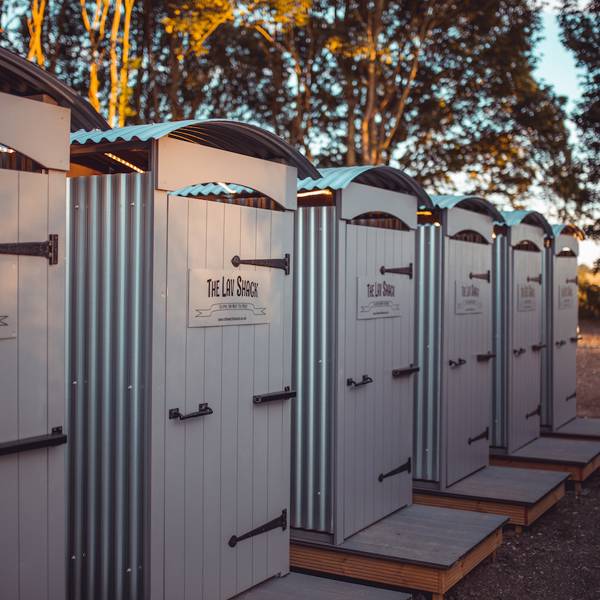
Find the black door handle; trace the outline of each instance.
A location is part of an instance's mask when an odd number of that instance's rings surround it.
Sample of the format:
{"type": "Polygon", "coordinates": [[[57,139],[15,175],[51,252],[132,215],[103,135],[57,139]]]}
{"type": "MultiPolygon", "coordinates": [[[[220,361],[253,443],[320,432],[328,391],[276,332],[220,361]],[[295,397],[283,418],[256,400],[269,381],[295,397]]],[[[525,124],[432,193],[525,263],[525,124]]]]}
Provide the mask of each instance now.
{"type": "Polygon", "coordinates": [[[576,393],[573,393],[567,397],[566,398],[565,400],[568,401],[572,399],[576,398],[576,393]]]}
{"type": "Polygon", "coordinates": [[[558,347],[564,346],[566,343],[566,341],[564,340],[558,340],[555,345],[558,347]]]}
{"type": "Polygon", "coordinates": [[[198,409],[198,411],[190,413],[186,415],[182,414],[178,408],[174,408],[170,409],[168,414],[170,420],[177,419],[181,421],[189,419],[208,415],[213,414],[213,410],[208,405],[208,403],[200,403],[198,409]]]}
{"type": "Polygon", "coordinates": [[[296,397],[296,391],[291,389],[287,385],[283,391],[269,393],[258,395],[253,395],[253,404],[262,404],[275,401],[291,399],[296,397]]]}
{"type": "Polygon", "coordinates": [[[519,356],[527,352],[525,348],[519,348],[517,349],[513,349],[513,355],[518,357],[519,356]]]}
{"type": "Polygon", "coordinates": [[[67,435],[63,433],[63,427],[55,427],[51,429],[51,434],[29,437],[7,442],[0,443],[0,456],[32,450],[57,446],[67,443],[67,435]]]}
{"type": "Polygon", "coordinates": [[[468,444],[470,445],[475,442],[484,439],[489,439],[489,427],[485,427],[487,428],[480,434],[472,438],[468,438],[468,444]]]}
{"type": "Polygon", "coordinates": [[[231,264],[236,268],[242,265],[248,265],[285,270],[284,271],[287,276],[290,272],[290,254],[286,253],[282,259],[278,259],[274,258],[270,259],[243,259],[236,255],[231,259],[231,264]]]}
{"type": "Polygon", "coordinates": [[[535,344],[531,346],[532,351],[539,351],[547,347],[547,345],[542,343],[538,344],[535,344]]]}
{"type": "Polygon", "coordinates": [[[347,386],[356,388],[373,382],[374,380],[370,377],[367,375],[363,375],[361,381],[359,382],[354,381],[354,379],[350,378],[347,379],[347,386]]]}
{"type": "Polygon", "coordinates": [[[469,275],[469,279],[478,279],[483,280],[489,283],[491,280],[491,273],[489,269],[487,272],[483,273],[476,273],[470,272],[469,275]]]}
{"type": "Polygon", "coordinates": [[[410,456],[405,463],[398,467],[386,473],[380,473],[378,477],[378,482],[383,482],[386,478],[405,472],[411,473],[412,467],[412,462],[410,456]]]}
{"type": "Polygon", "coordinates": [[[489,352],[485,354],[477,354],[476,358],[478,362],[485,362],[490,360],[496,357],[496,353],[489,352]]]}
{"type": "Polygon", "coordinates": [[[582,339],[583,339],[582,336],[578,335],[578,336],[571,337],[570,340],[571,343],[576,343],[582,339]]]}
{"type": "Polygon", "coordinates": [[[451,368],[455,368],[463,365],[466,364],[467,361],[465,359],[461,358],[460,357],[457,361],[453,360],[449,360],[448,363],[451,368]]]}
{"type": "Polygon", "coordinates": [[[529,275],[526,279],[528,283],[531,282],[535,282],[540,284],[541,286],[542,282],[542,274],[538,274],[540,275],[533,277],[529,277],[529,275]]]}
{"type": "Polygon", "coordinates": [[[578,278],[576,277],[572,278],[568,278],[565,280],[566,284],[570,284],[572,283],[576,285],[578,284],[578,278]]]}
{"type": "Polygon", "coordinates": [[[397,369],[392,370],[392,378],[399,378],[404,377],[420,371],[420,367],[411,365],[405,368],[397,369]]]}
{"type": "Polygon", "coordinates": [[[538,405],[536,409],[526,414],[526,419],[528,419],[532,417],[537,415],[541,415],[541,405],[538,405]]]}

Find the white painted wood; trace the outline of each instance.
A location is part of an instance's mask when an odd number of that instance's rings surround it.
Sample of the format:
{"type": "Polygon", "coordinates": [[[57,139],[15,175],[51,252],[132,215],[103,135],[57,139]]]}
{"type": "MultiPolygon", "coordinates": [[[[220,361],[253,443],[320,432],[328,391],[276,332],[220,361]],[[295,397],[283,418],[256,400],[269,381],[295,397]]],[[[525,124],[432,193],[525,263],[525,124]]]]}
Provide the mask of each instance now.
{"type": "Polygon", "coordinates": [[[345,220],[351,220],[368,212],[382,212],[398,218],[413,230],[417,225],[417,201],[416,197],[406,194],[355,183],[351,183],[343,192],[341,202],[341,210],[340,217],[345,220]]]}
{"type": "Polygon", "coordinates": [[[0,92],[0,144],[5,145],[32,159],[46,168],[65,172],[69,170],[69,153],[70,113],[68,109],[0,92]]]}
{"type": "Polygon", "coordinates": [[[158,150],[157,189],[171,191],[195,184],[215,182],[235,183],[260,191],[288,210],[295,210],[297,205],[296,194],[296,169],[287,165],[212,148],[165,137],[158,141],[158,150]]]}
{"type": "Polygon", "coordinates": [[[491,363],[477,363],[477,354],[484,354],[492,351],[492,306],[491,283],[478,279],[470,279],[470,273],[481,274],[491,269],[491,244],[478,244],[445,238],[445,300],[443,320],[444,326],[442,364],[443,376],[442,401],[445,418],[445,428],[444,435],[446,451],[445,481],[441,485],[446,487],[488,464],[489,441],[483,439],[469,444],[469,439],[480,435],[489,426],[493,375],[491,363]],[[456,314],[456,285],[469,283],[477,288],[481,302],[481,312],[462,314],[456,314]],[[463,366],[451,367],[448,361],[466,360],[463,366]]]}
{"type": "Polygon", "coordinates": [[[357,319],[357,283],[359,278],[372,278],[380,276],[380,266],[395,267],[405,266],[414,261],[414,232],[409,232],[345,224],[345,246],[341,251],[345,266],[343,277],[345,283],[343,311],[339,315],[339,329],[343,334],[344,361],[343,380],[338,383],[338,396],[344,407],[343,423],[344,461],[338,468],[343,466],[344,482],[342,491],[344,518],[343,534],[346,538],[410,502],[411,475],[406,472],[378,481],[378,477],[402,465],[411,456],[412,438],[412,425],[413,377],[397,380],[392,378],[392,369],[408,367],[412,361],[414,340],[411,334],[414,315],[414,281],[403,275],[386,274],[385,281],[397,287],[396,295],[402,306],[400,317],[357,319]],[[351,378],[359,382],[364,374],[374,379],[372,383],[354,388],[346,385],[346,379],[351,378]]]}
{"type": "Polygon", "coordinates": [[[509,385],[508,412],[509,418],[508,451],[513,452],[539,436],[540,422],[540,415],[526,416],[538,408],[541,401],[541,352],[533,350],[532,346],[543,342],[542,323],[542,286],[536,282],[527,280],[539,276],[542,271],[542,252],[517,250],[513,248],[511,252],[512,274],[512,295],[511,301],[512,345],[508,348],[509,356],[509,385]],[[533,295],[527,305],[522,298],[525,291],[533,295]],[[522,348],[526,351],[518,356],[514,353],[522,348]]]}
{"type": "Polygon", "coordinates": [[[493,225],[493,220],[491,216],[478,213],[469,210],[458,208],[454,208],[445,212],[446,220],[446,236],[451,237],[462,231],[471,230],[479,233],[490,243],[492,243],[493,225]]]}

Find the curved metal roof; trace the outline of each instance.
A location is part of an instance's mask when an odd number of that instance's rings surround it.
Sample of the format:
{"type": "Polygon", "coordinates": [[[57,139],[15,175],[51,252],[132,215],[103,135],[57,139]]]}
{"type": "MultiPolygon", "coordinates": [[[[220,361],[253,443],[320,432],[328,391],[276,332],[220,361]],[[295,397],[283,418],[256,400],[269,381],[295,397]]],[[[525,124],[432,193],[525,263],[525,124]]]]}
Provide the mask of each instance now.
{"type": "Polygon", "coordinates": [[[585,239],[585,234],[579,227],[574,224],[570,223],[564,223],[562,224],[555,224],[551,226],[552,228],[553,236],[557,237],[562,234],[567,235],[571,235],[581,241],[585,239]]]}
{"type": "Polygon", "coordinates": [[[71,143],[83,145],[103,143],[156,140],[167,136],[181,140],[227,151],[239,153],[258,158],[284,163],[297,168],[299,177],[318,177],[319,173],[309,160],[276,135],[252,125],[229,120],[181,120],[161,123],[129,126],[103,131],[77,131],[71,135],[71,143]]]}
{"type": "Polygon", "coordinates": [[[527,224],[539,227],[549,236],[553,236],[552,227],[543,215],[537,211],[529,210],[518,210],[514,211],[502,211],[502,215],[504,218],[505,225],[512,226],[522,224],[527,224]]]}
{"type": "Polygon", "coordinates": [[[384,189],[406,193],[417,197],[423,207],[432,208],[432,203],[430,197],[420,185],[411,177],[399,169],[383,165],[357,166],[319,169],[320,177],[303,179],[298,182],[298,191],[327,190],[338,190],[343,189],[353,182],[384,189]]]}
{"type": "Polygon", "coordinates": [[[483,198],[478,196],[468,195],[433,195],[431,197],[435,207],[442,209],[461,208],[487,214],[496,222],[503,224],[504,220],[502,213],[490,202],[483,198]]]}
{"type": "Polygon", "coordinates": [[[0,92],[21,96],[48,95],[56,101],[58,105],[71,110],[71,131],[79,129],[108,129],[108,124],[100,114],[82,97],[68,86],[51,74],[45,71],[35,64],[4,48],[0,48],[0,92]]]}
{"type": "Polygon", "coordinates": [[[250,195],[257,193],[251,188],[236,184],[226,183],[206,183],[204,184],[196,184],[187,186],[171,193],[174,195],[187,197],[208,196],[217,196],[232,195],[234,194],[239,196],[250,195]]]}

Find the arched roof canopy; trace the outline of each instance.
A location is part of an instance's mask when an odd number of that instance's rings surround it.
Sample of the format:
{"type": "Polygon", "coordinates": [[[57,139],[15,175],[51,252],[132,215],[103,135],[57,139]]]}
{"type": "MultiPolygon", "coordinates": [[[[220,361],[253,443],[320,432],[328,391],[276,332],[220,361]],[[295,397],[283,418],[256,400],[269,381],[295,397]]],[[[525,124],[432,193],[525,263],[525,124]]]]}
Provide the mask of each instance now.
{"type": "Polygon", "coordinates": [[[525,224],[538,227],[543,230],[543,231],[546,236],[553,237],[553,231],[551,226],[544,216],[539,212],[531,210],[518,210],[516,211],[502,211],[502,216],[505,224],[509,227],[521,224],[525,224]]]}
{"type": "Polygon", "coordinates": [[[319,178],[312,177],[298,180],[298,192],[326,190],[341,190],[353,183],[357,183],[377,188],[408,194],[416,197],[421,208],[433,208],[430,197],[422,187],[411,177],[399,169],[383,165],[375,166],[359,166],[319,169],[319,178]]]}
{"type": "MultiPolygon", "coordinates": [[[[105,131],[77,131],[71,135],[71,147],[84,146],[99,146],[100,153],[97,159],[100,163],[106,163],[102,145],[115,145],[125,151],[130,148],[166,137],[248,156],[280,163],[296,167],[299,177],[317,177],[319,173],[306,157],[276,135],[252,125],[229,120],[182,120],[154,124],[129,126],[105,131]]],[[[88,158],[87,166],[93,167],[88,158]]]]}
{"type": "Polygon", "coordinates": [[[505,222],[502,214],[492,203],[481,197],[472,195],[432,195],[432,200],[435,208],[444,209],[460,208],[487,215],[491,217],[493,221],[502,224],[505,222]]]}
{"type": "Polygon", "coordinates": [[[552,225],[552,230],[554,238],[560,235],[569,235],[575,238],[580,241],[583,241],[585,238],[585,234],[579,227],[574,224],[570,223],[563,224],[556,224],[552,225]]]}
{"type": "Polygon", "coordinates": [[[82,97],[68,86],[52,75],[31,62],[4,48],[0,48],[0,92],[27,97],[43,95],[49,96],[60,106],[71,110],[71,132],[80,129],[109,129],[108,125],[104,118],[82,97]]]}

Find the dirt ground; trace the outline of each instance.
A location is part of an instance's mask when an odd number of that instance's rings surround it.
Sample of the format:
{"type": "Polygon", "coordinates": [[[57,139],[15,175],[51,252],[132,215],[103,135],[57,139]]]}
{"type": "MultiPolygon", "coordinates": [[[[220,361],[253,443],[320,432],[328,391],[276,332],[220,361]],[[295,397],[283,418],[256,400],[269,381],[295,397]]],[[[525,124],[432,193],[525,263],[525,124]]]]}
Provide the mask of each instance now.
{"type": "MultiPolygon", "coordinates": [[[[447,600],[600,600],[600,471],[586,482],[583,496],[578,500],[572,491],[519,537],[509,530],[494,562],[490,558],[478,567],[446,595],[447,600]]],[[[600,322],[581,322],[581,333],[583,337],[578,346],[577,356],[578,362],[577,401],[579,415],[600,417],[600,322]]],[[[427,597],[416,594],[414,600],[422,600],[427,597]]]]}

